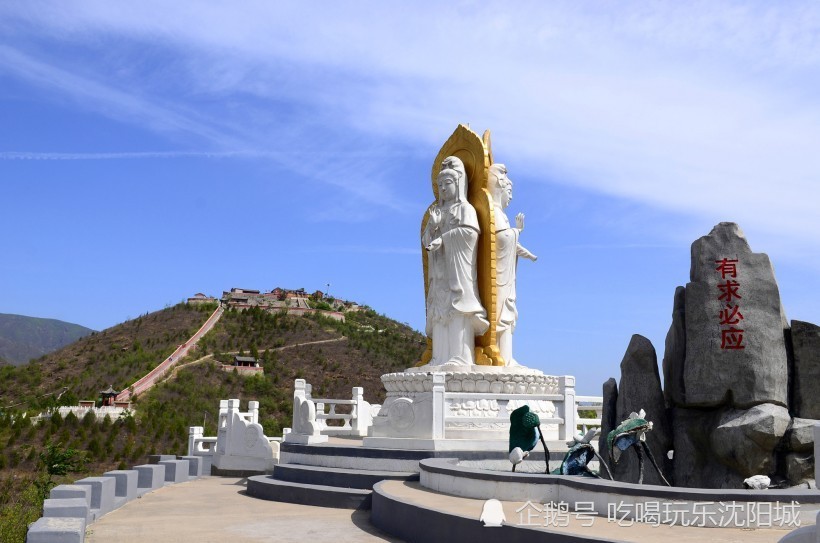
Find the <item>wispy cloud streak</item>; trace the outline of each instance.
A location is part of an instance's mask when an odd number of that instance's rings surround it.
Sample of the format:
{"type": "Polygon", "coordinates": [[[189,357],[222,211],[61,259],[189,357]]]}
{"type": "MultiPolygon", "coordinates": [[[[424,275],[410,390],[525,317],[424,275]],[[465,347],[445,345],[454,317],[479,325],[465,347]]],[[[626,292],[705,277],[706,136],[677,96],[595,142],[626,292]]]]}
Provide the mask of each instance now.
{"type": "Polygon", "coordinates": [[[121,160],[144,159],[168,159],[191,158],[221,158],[252,157],[265,156],[260,153],[239,151],[233,152],[172,151],[171,151],[166,152],[120,152],[98,153],[67,153],[45,152],[0,152],[0,160],[35,160],[57,161],[66,160],[70,161],[79,160],[121,160]]]}

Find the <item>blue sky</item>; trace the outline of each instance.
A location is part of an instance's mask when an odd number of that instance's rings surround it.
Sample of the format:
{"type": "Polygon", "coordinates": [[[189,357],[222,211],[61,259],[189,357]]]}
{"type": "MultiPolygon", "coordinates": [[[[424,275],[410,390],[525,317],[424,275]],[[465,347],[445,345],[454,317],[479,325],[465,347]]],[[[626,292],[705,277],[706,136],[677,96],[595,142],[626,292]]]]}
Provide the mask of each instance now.
{"type": "Polygon", "coordinates": [[[56,318],[100,329],[177,302],[199,291],[216,295],[230,287],[325,289],[423,329],[424,311],[418,232],[421,216],[432,199],[429,176],[434,155],[459,122],[479,132],[492,129],[495,160],[506,163],[516,188],[509,215],[527,214],[522,241],[540,260],[519,264],[519,317],[515,353],[520,362],[553,374],[577,374],[580,393],[599,394],[602,381],[614,375],[633,332],[649,336],[661,358],[675,287],[688,281],[690,244],[720,221],[738,221],[754,249],[772,257],[788,318],[820,323],[820,7],[811,2],[585,2],[326,3],[319,8],[302,2],[4,2],[0,6],[0,251],[1,312],[56,318]]]}

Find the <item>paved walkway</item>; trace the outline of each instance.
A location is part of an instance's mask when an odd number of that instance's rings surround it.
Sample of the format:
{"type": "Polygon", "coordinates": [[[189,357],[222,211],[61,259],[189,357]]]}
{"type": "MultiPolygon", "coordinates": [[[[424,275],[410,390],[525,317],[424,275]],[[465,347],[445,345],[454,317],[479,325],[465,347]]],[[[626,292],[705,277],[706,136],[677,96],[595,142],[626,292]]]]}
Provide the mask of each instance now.
{"type": "Polygon", "coordinates": [[[237,478],[205,477],[198,480],[162,488],[130,502],[88,527],[86,543],[178,543],[191,542],[202,543],[315,542],[351,543],[366,542],[401,542],[374,528],[369,521],[369,511],[355,511],[280,503],[252,498],[244,495],[246,480],[237,478]]]}
{"type": "MultiPolygon", "coordinates": [[[[198,480],[165,487],[132,501],[88,527],[86,543],[179,543],[191,541],[206,543],[310,542],[315,543],[402,542],[374,528],[369,521],[369,511],[355,511],[290,504],[257,499],[245,496],[245,479],[225,477],[205,477],[198,480]]],[[[770,529],[730,529],[640,525],[622,527],[596,516],[591,526],[582,526],[580,520],[572,519],[566,527],[550,526],[549,530],[640,543],[689,542],[738,543],[777,542],[789,531],[770,529]]],[[[478,521],[484,501],[445,495],[422,488],[418,483],[388,481],[384,489],[404,500],[478,521]]],[[[508,524],[521,524],[523,519],[516,512],[524,503],[504,502],[503,507],[508,524]]],[[[541,523],[543,519],[532,518],[532,523],[541,523]]]]}

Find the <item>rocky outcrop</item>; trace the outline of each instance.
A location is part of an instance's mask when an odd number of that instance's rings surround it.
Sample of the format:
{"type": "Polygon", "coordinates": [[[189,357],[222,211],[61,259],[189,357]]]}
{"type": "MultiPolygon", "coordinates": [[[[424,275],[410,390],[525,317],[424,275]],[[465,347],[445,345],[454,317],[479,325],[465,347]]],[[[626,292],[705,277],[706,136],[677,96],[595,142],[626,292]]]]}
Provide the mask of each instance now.
{"type": "Polygon", "coordinates": [[[813,324],[801,321],[793,320],[791,324],[791,336],[794,356],[793,375],[793,412],[796,417],[811,419],[820,419],[820,395],[817,388],[820,381],[820,327],[813,324]]]}
{"type": "Polygon", "coordinates": [[[812,452],[814,449],[814,441],[813,430],[814,426],[820,425],[820,420],[799,418],[793,418],[791,426],[787,432],[785,440],[788,450],[801,453],[812,452]]]}
{"type": "Polygon", "coordinates": [[[684,405],[685,394],[683,376],[686,348],[685,303],[686,288],[680,286],[675,289],[672,317],[672,322],[666,337],[663,361],[664,393],[667,404],[671,406],[684,405]]]}
{"type": "Polygon", "coordinates": [[[674,449],[673,470],[676,486],[703,488],[742,488],[744,477],[717,461],[711,448],[710,431],[715,428],[722,414],[720,410],[673,408],[672,413],[673,443],[674,449]]]}
{"type": "MultiPolygon", "coordinates": [[[[633,412],[639,412],[642,408],[646,413],[646,419],[653,423],[653,430],[647,433],[647,443],[653,456],[666,477],[670,477],[671,471],[668,461],[667,454],[671,447],[671,436],[666,414],[665,402],[661,386],[656,353],[651,341],[641,335],[633,335],[620,366],[621,370],[621,378],[618,388],[615,415],[615,425],[626,419],[633,412]]],[[[637,483],[639,476],[637,455],[629,451],[622,455],[618,464],[609,462],[615,480],[637,483]]],[[[644,470],[644,482],[648,484],[664,484],[649,462],[645,463],[644,470]]]]}
{"type": "Polygon", "coordinates": [[[784,473],[790,484],[797,485],[809,481],[814,480],[814,455],[811,453],[790,453],[785,456],[784,463],[784,473]]]}
{"type": "MultiPolygon", "coordinates": [[[[767,255],[753,252],[739,226],[733,223],[720,223],[707,235],[692,243],[690,282],[675,291],[671,325],[666,337],[663,365],[664,388],[671,438],[668,448],[675,450],[670,470],[677,486],[716,488],[743,488],[743,479],[762,474],[781,484],[802,484],[813,477],[813,427],[820,418],[820,394],[816,393],[820,376],[820,327],[796,320],[788,327],[772,265],[767,255]]],[[[657,408],[651,407],[656,389],[649,375],[654,352],[635,336],[624,358],[616,411],[619,422],[631,407],[644,408],[650,421],[657,408]]]]}
{"type": "Polygon", "coordinates": [[[746,410],[729,409],[722,414],[717,425],[710,433],[710,448],[715,454],[716,459],[744,478],[760,474],[771,474],[775,472],[775,449],[788,428],[791,420],[788,411],[785,407],[772,404],[761,404],[746,410]]]}
{"type": "Polygon", "coordinates": [[[724,405],[745,409],[761,403],[787,406],[788,366],[784,334],[786,326],[778,288],[771,262],[766,254],[752,252],[744,235],[736,223],[719,223],[708,235],[694,241],[691,251],[690,283],[686,285],[685,304],[686,347],[683,373],[684,407],[710,407],[724,405]]]}

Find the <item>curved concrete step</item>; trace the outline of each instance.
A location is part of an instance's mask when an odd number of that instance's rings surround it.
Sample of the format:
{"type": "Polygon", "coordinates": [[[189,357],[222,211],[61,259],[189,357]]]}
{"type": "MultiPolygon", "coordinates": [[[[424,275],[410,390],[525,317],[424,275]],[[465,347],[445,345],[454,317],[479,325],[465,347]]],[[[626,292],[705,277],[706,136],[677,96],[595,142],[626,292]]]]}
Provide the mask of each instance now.
{"type": "MultiPolygon", "coordinates": [[[[548,530],[538,526],[521,526],[505,521],[502,526],[488,528],[478,519],[482,513],[484,501],[457,497],[430,491],[421,487],[416,483],[403,483],[392,481],[384,481],[374,486],[371,515],[371,523],[378,528],[406,541],[468,541],[472,543],[495,543],[502,541],[509,543],[621,543],[620,541],[603,537],[590,537],[586,535],[548,530]]],[[[512,511],[507,511],[508,520],[514,520],[512,511]]]]}
{"type": "MultiPolygon", "coordinates": [[[[289,443],[285,442],[280,445],[280,464],[295,464],[347,469],[415,472],[419,472],[418,461],[429,458],[456,458],[463,460],[508,459],[507,451],[473,451],[469,450],[453,451],[390,449],[363,447],[358,441],[350,440],[351,444],[343,444],[336,442],[308,445],[289,443]]],[[[563,458],[566,447],[562,451],[550,444],[550,460],[560,462],[563,458]]],[[[544,451],[536,450],[528,457],[528,461],[543,461],[544,451]]]]}
{"type": "Polygon", "coordinates": [[[280,464],[275,466],[273,476],[275,480],[314,485],[371,490],[375,484],[383,480],[419,481],[419,473],[413,472],[377,471],[356,469],[336,468],[317,466],[293,464],[280,464]]]}
{"type": "Polygon", "coordinates": [[[256,475],[248,478],[247,487],[247,494],[253,497],[266,500],[314,506],[350,509],[370,509],[372,490],[367,490],[352,488],[342,488],[331,486],[299,483],[277,480],[267,475],[256,475]]]}

